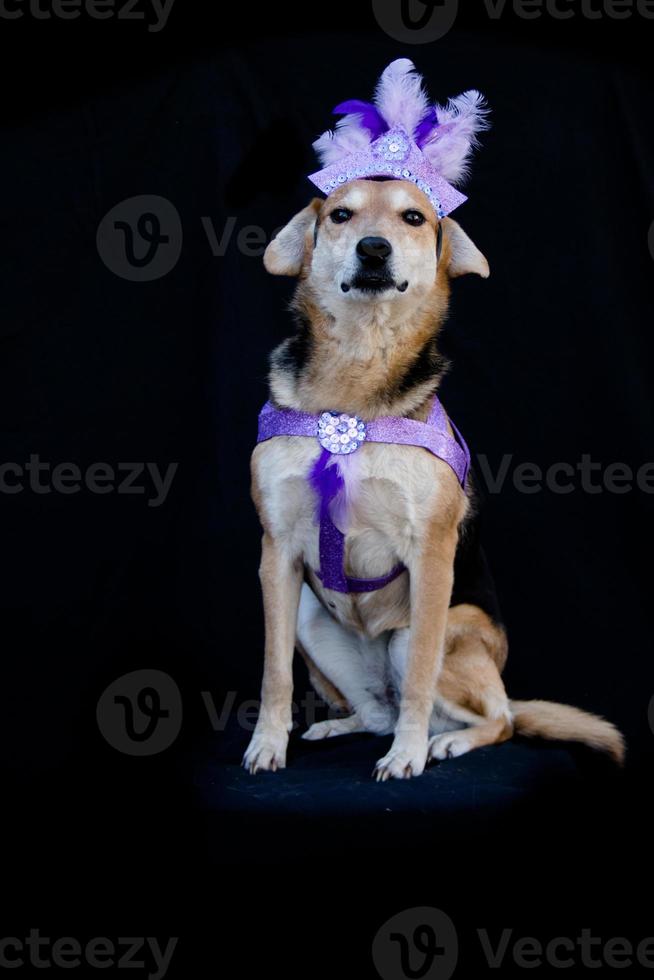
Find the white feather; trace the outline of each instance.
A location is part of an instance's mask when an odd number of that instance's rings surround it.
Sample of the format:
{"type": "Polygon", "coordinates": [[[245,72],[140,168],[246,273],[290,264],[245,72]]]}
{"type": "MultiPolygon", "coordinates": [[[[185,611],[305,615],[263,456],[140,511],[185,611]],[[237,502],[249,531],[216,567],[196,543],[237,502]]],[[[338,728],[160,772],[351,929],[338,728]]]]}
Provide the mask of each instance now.
{"type": "Polygon", "coordinates": [[[430,104],[422,86],[422,77],[416,72],[413,64],[408,58],[394,60],[384,71],[377,85],[374,100],[375,104],[390,127],[402,126],[411,135],[428,110],[430,104]]]}
{"type": "Polygon", "coordinates": [[[348,456],[335,457],[343,480],[343,487],[334,500],[332,506],[332,518],[337,526],[344,530],[348,527],[349,516],[354,502],[358,498],[361,479],[361,470],[360,461],[355,454],[348,456]]]}
{"type": "Polygon", "coordinates": [[[335,131],[327,130],[312,144],[323,166],[328,166],[353,153],[364,151],[369,147],[371,140],[369,131],[360,125],[361,114],[348,114],[336,124],[335,131]]]}
{"type": "Polygon", "coordinates": [[[484,97],[477,90],[470,90],[449,101],[445,107],[436,106],[439,126],[422,149],[431,164],[445,179],[454,183],[461,181],[468,175],[469,158],[472,151],[478,144],[477,133],[490,128],[487,119],[488,111],[484,97]]]}

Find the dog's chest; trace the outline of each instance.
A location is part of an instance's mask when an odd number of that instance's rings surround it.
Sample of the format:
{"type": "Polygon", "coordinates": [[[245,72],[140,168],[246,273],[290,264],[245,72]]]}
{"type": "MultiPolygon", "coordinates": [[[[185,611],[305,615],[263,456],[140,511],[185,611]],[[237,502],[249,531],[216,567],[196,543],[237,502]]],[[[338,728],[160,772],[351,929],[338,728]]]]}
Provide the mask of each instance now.
{"type": "MultiPolygon", "coordinates": [[[[442,480],[449,469],[442,461],[418,447],[367,443],[350,456],[337,459],[346,486],[332,510],[335,523],[345,534],[345,557],[347,574],[359,578],[373,579],[385,575],[399,562],[410,564],[413,553],[424,539],[427,523],[436,513],[442,480]]],[[[256,499],[262,523],[294,559],[301,558],[311,572],[319,569],[319,525],[317,519],[317,497],[309,482],[309,474],[321,450],[317,442],[306,438],[280,437],[261,443],[253,453],[253,475],[256,499]]],[[[408,616],[407,576],[402,576],[381,592],[353,596],[324,591],[316,578],[311,576],[312,586],[322,596],[334,615],[346,624],[374,632],[404,624],[408,616]]]]}

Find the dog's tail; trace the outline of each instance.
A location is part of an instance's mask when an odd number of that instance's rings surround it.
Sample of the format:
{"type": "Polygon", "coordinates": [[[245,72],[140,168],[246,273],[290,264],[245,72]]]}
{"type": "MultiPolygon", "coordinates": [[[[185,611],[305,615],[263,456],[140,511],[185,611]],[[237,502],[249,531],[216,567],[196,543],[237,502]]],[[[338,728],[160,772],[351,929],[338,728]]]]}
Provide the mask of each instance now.
{"type": "Polygon", "coordinates": [[[606,753],[619,765],[623,765],[625,754],[625,741],[619,730],[611,723],[600,717],[571,706],[538,700],[510,701],[515,732],[524,736],[583,743],[596,750],[606,753]]]}

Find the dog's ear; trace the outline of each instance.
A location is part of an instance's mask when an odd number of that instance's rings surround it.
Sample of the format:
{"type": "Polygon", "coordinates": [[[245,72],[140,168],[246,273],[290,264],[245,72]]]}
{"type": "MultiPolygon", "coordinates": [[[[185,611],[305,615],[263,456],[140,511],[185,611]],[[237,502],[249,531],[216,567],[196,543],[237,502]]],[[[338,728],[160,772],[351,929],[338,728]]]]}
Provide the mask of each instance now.
{"type": "Polygon", "coordinates": [[[446,217],[442,222],[445,236],[448,247],[445,251],[445,257],[447,264],[447,271],[450,277],[456,277],[471,273],[487,278],[490,274],[489,262],[455,220],[446,217]]]}
{"type": "Polygon", "coordinates": [[[322,199],[314,198],[309,205],[292,218],[290,222],[286,225],[268,245],[264,254],[264,264],[267,271],[271,274],[293,276],[299,274],[302,268],[306,252],[313,242],[314,230],[319,211],[322,205],[322,199]]]}

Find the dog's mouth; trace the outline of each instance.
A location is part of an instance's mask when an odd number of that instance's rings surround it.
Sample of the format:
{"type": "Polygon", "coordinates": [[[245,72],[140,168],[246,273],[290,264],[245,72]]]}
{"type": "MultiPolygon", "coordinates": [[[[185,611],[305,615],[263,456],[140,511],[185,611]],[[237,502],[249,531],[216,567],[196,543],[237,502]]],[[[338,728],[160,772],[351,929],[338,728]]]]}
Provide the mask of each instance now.
{"type": "Polygon", "coordinates": [[[406,291],[409,285],[408,280],[398,284],[392,276],[384,272],[359,271],[350,283],[344,282],[341,285],[342,292],[346,293],[354,289],[358,290],[365,293],[379,293],[394,289],[402,293],[406,291]]]}

